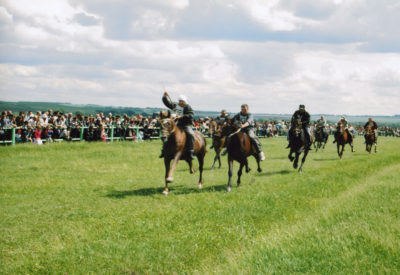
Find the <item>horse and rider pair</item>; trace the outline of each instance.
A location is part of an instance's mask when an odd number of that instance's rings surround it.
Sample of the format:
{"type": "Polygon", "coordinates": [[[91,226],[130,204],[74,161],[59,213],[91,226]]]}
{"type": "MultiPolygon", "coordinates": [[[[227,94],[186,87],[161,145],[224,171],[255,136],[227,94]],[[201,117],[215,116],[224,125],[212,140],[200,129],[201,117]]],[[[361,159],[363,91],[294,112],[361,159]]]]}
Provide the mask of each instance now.
{"type": "MultiPolygon", "coordinates": [[[[189,164],[191,173],[195,173],[192,167],[192,161],[195,155],[199,161],[200,178],[199,181],[199,188],[202,188],[202,175],[206,143],[204,137],[198,132],[193,132],[192,127],[193,111],[191,107],[187,102],[187,98],[183,95],[179,96],[179,101],[176,103],[171,100],[166,91],[162,99],[165,105],[176,113],[176,117],[172,118],[171,113],[160,111],[160,119],[162,132],[163,148],[160,157],[164,159],[166,170],[164,195],[168,195],[168,183],[173,182],[173,173],[177,164],[180,159],[185,159],[189,164]],[[171,160],[173,160],[172,166],[170,167],[171,160]]],[[[262,171],[258,162],[265,160],[265,156],[262,150],[260,142],[256,136],[253,129],[254,125],[254,119],[252,114],[248,110],[248,105],[244,103],[241,107],[241,112],[234,116],[232,120],[224,118],[226,123],[224,131],[226,138],[226,144],[230,166],[229,173],[229,184],[232,173],[233,160],[239,161],[241,166],[238,173],[239,177],[238,184],[240,183],[240,176],[242,168],[246,165],[246,172],[250,170],[247,164],[247,157],[251,155],[255,156],[258,164],[258,171],[262,171]]]]}

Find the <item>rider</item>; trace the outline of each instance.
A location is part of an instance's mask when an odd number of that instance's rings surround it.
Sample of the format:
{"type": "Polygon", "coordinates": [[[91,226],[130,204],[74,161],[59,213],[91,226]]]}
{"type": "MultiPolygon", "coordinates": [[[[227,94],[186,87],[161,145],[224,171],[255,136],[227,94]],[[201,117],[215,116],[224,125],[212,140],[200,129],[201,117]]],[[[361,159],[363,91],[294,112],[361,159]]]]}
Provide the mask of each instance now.
{"type": "MultiPolygon", "coordinates": [[[[194,133],[192,127],[192,121],[194,113],[191,107],[187,102],[187,99],[185,95],[180,95],[178,99],[178,103],[172,102],[167,92],[165,92],[162,99],[163,102],[167,107],[175,112],[177,116],[177,126],[183,130],[186,134],[187,138],[186,139],[186,145],[190,155],[189,154],[190,159],[194,159],[194,133]]],[[[163,149],[160,158],[164,156],[164,151],[163,149]]]]}
{"type": "Polygon", "coordinates": [[[310,130],[309,123],[310,125],[310,115],[305,109],[305,105],[301,104],[300,106],[299,104],[299,110],[296,110],[291,119],[291,126],[288,133],[289,145],[285,148],[290,148],[291,146],[291,141],[293,134],[294,127],[292,126],[294,125],[296,120],[300,119],[302,123],[302,127],[304,131],[307,140],[309,141],[307,145],[309,150],[312,150],[310,146],[311,146],[312,142],[312,136],[310,130]]]}
{"type": "Polygon", "coordinates": [[[339,125],[340,124],[342,124],[350,139],[350,144],[352,144],[353,139],[353,135],[351,133],[348,128],[348,122],[344,116],[341,116],[340,120],[336,123],[337,127],[336,128],[337,130],[334,136],[334,140],[333,143],[337,142],[336,141],[336,137],[340,130],[339,125]]]}
{"type": "Polygon", "coordinates": [[[328,134],[326,130],[326,128],[327,124],[325,119],[324,116],[321,115],[320,119],[318,119],[316,123],[317,129],[319,128],[323,129],[323,131],[324,135],[327,135],[328,134]]]}
{"type": "Polygon", "coordinates": [[[224,108],[221,112],[221,115],[216,118],[216,120],[218,124],[218,125],[222,125],[227,122],[228,122],[230,118],[225,109],[224,108]]]}
{"type": "MultiPolygon", "coordinates": [[[[253,129],[254,125],[254,119],[252,114],[248,112],[248,106],[247,104],[243,104],[242,106],[241,104],[241,112],[237,114],[233,117],[232,121],[240,121],[240,131],[246,133],[249,137],[253,145],[254,144],[255,145],[257,153],[261,161],[265,160],[265,156],[262,150],[261,144],[259,140],[256,136],[253,129]]],[[[221,154],[224,155],[228,152],[225,148],[225,151],[221,154]]],[[[230,141],[228,140],[227,144],[230,141]]]]}
{"type": "Polygon", "coordinates": [[[324,116],[321,116],[320,119],[317,120],[317,126],[325,128],[327,124],[325,119],[324,116]]]}
{"type": "MultiPolygon", "coordinates": [[[[366,130],[367,126],[371,126],[373,131],[374,131],[375,141],[375,146],[377,142],[377,129],[378,127],[376,122],[370,117],[367,122],[364,126],[364,130],[366,130]]],[[[366,134],[363,136],[366,137],[366,134]]]]}
{"type": "MultiPolygon", "coordinates": [[[[223,125],[227,122],[228,122],[230,118],[225,109],[224,108],[221,112],[220,116],[216,117],[216,119],[215,119],[218,125],[223,125]]],[[[215,146],[213,145],[211,145],[210,148],[211,149],[215,146]]]]}

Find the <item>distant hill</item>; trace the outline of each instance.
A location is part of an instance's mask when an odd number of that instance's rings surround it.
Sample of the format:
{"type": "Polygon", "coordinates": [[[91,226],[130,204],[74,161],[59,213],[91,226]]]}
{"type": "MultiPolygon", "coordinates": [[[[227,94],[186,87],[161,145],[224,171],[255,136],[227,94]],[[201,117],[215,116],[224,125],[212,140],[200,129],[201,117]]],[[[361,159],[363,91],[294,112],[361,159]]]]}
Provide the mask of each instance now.
{"type": "MultiPolygon", "coordinates": [[[[44,111],[50,109],[54,111],[59,111],[64,113],[71,112],[75,114],[79,112],[84,115],[94,114],[102,112],[105,114],[111,113],[114,115],[121,115],[126,114],[129,116],[140,114],[144,116],[151,116],[161,110],[165,110],[167,108],[145,107],[146,108],[138,107],[127,107],[105,106],[89,104],[83,105],[79,105],[68,103],[40,102],[12,102],[0,101],[0,110],[10,110],[14,112],[25,111],[23,112],[31,111],[35,112],[39,110],[44,111]]],[[[394,116],[373,116],[374,120],[381,125],[385,125],[393,127],[400,127],[400,115],[396,115],[394,116]]],[[[292,114],[272,114],[254,113],[255,119],[259,121],[263,120],[289,120],[292,114]]],[[[340,119],[340,115],[323,114],[311,114],[311,119],[314,121],[320,118],[321,115],[324,115],[326,119],[329,123],[335,123],[340,119]]],[[[350,123],[359,124],[365,123],[368,119],[369,115],[355,116],[348,115],[346,118],[350,123]]],[[[196,118],[215,117],[219,115],[220,111],[207,111],[195,110],[196,118]]]]}

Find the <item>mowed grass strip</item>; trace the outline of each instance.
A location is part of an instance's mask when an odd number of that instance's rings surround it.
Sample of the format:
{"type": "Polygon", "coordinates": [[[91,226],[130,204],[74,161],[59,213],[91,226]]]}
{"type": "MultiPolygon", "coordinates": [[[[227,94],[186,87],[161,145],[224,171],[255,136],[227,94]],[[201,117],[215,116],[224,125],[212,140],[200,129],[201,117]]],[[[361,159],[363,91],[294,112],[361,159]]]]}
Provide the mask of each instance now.
{"type": "MultiPolygon", "coordinates": [[[[190,175],[185,161],[179,163],[168,197],[161,195],[164,184],[164,160],[158,159],[161,143],[157,141],[147,143],[115,142],[111,144],[97,143],[66,143],[37,146],[29,144],[0,148],[2,163],[0,170],[2,177],[0,185],[0,273],[66,273],[73,274],[102,273],[184,273],[283,273],[293,272],[316,273],[380,273],[399,273],[399,226],[400,192],[399,187],[400,139],[380,137],[377,155],[365,152],[362,137],[355,140],[355,154],[348,147],[341,162],[338,158],[335,146],[329,143],[323,152],[311,152],[304,166],[304,173],[300,176],[288,161],[285,138],[261,139],[268,159],[262,163],[263,172],[257,173],[254,159],[250,159],[251,173],[242,175],[242,186],[226,193],[227,165],[225,156],[221,169],[210,170],[214,155],[211,149],[207,154],[204,175],[204,190],[197,190],[198,173],[190,175]]],[[[238,165],[235,164],[234,182],[238,165]]]]}

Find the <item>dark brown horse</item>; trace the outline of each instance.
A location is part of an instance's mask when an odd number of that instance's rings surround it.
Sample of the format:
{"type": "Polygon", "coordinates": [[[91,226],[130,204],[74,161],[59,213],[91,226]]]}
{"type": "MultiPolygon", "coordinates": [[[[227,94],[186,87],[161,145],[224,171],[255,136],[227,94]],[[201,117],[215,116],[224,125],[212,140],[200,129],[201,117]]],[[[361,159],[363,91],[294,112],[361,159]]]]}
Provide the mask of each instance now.
{"type": "Polygon", "coordinates": [[[257,162],[258,170],[256,171],[261,172],[262,170],[260,167],[260,159],[255,147],[251,142],[249,136],[245,133],[241,132],[236,123],[230,122],[222,127],[222,135],[229,137],[229,142],[227,143],[228,163],[229,170],[228,173],[229,178],[228,182],[227,191],[230,192],[232,187],[231,182],[233,171],[233,162],[235,161],[239,162],[240,166],[238,172],[237,186],[239,186],[243,167],[245,167],[246,174],[251,170],[248,166],[248,162],[247,157],[254,156],[257,162]]]}
{"type": "MultiPolygon", "coordinates": [[[[184,159],[189,163],[190,173],[194,173],[195,171],[192,166],[192,160],[189,153],[185,148],[186,142],[186,133],[182,129],[178,127],[175,121],[171,116],[170,111],[161,111],[160,113],[161,135],[164,141],[164,162],[166,171],[165,174],[165,188],[163,192],[164,195],[168,195],[168,183],[173,182],[173,174],[177,164],[180,159],[184,159]],[[171,159],[173,162],[171,167],[170,165],[171,159]]],[[[202,134],[195,130],[194,135],[194,154],[197,158],[199,162],[200,179],[199,179],[198,188],[201,189],[203,184],[202,174],[203,170],[204,159],[206,152],[206,141],[202,134]]]]}
{"type": "Polygon", "coordinates": [[[213,163],[211,169],[214,169],[216,163],[218,160],[219,166],[218,168],[221,168],[221,159],[220,154],[224,146],[226,138],[225,136],[222,136],[222,125],[217,123],[217,121],[212,121],[209,126],[210,134],[212,134],[212,146],[214,149],[216,155],[215,155],[213,163]]]}
{"type": "Polygon", "coordinates": [[[316,149],[316,153],[322,146],[322,149],[324,149],[328,140],[329,135],[326,131],[325,127],[322,126],[317,124],[315,132],[314,147],[316,149]]]}
{"type": "Polygon", "coordinates": [[[307,156],[309,151],[309,148],[308,143],[310,142],[306,136],[300,119],[297,119],[294,123],[292,130],[291,128],[292,134],[288,137],[291,139],[290,142],[290,151],[288,155],[289,160],[294,162],[293,163],[293,168],[297,169],[298,165],[299,157],[303,151],[303,155],[300,166],[298,170],[299,173],[302,173],[302,169],[307,156]],[[293,157],[293,153],[295,153],[295,157],[293,157]]]}
{"type": "Polygon", "coordinates": [[[377,152],[377,148],[375,136],[375,133],[372,127],[368,125],[365,130],[365,135],[366,151],[370,153],[371,153],[372,146],[374,143],[375,153],[377,152]]]}
{"type": "Polygon", "coordinates": [[[342,123],[339,123],[337,127],[338,127],[338,131],[335,133],[335,137],[337,145],[337,152],[341,160],[343,154],[344,148],[346,144],[349,144],[351,148],[351,151],[354,152],[352,141],[353,141],[353,137],[351,135],[345,128],[342,123]]]}

